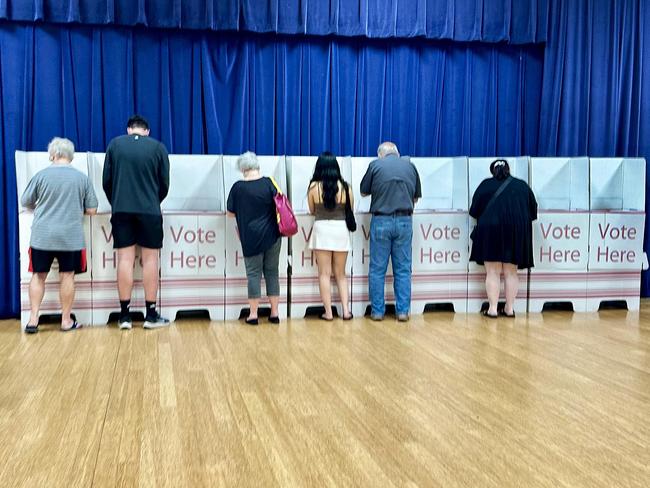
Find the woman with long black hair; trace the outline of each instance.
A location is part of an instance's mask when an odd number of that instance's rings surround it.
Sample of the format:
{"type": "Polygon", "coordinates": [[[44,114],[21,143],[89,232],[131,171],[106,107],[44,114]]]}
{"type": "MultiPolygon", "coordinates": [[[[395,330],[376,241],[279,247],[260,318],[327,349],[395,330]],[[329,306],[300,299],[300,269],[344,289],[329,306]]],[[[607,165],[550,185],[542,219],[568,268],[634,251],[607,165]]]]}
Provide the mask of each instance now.
{"type": "Polygon", "coordinates": [[[490,307],[482,313],[487,317],[495,318],[500,314],[507,317],[515,317],[513,306],[519,286],[517,273],[517,269],[533,268],[532,223],[537,217],[537,203],[531,188],[522,180],[511,176],[508,161],[498,158],[491,163],[490,171],[493,176],[480,183],[473,196],[469,214],[478,221],[471,235],[473,243],[470,260],[486,267],[486,290],[490,307]],[[500,276],[503,271],[504,277],[506,305],[503,310],[497,311],[500,287],[500,276]]]}
{"type": "Polygon", "coordinates": [[[351,249],[351,243],[350,234],[346,224],[346,203],[349,197],[351,207],[353,203],[353,196],[348,184],[341,176],[339,165],[335,155],[330,152],[324,152],[319,155],[308,190],[308,203],[310,212],[316,217],[309,244],[309,248],[313,250],[316,256],[319,273],[319,289],[326,312],[320,318],[329,321],[333,320],[331,290],[330,282],[332,274],[334,275],[342,302],[343,320],[350,320],[352,316],[349,307],[348,281],[345,270],[348,254],[351,249]]]}

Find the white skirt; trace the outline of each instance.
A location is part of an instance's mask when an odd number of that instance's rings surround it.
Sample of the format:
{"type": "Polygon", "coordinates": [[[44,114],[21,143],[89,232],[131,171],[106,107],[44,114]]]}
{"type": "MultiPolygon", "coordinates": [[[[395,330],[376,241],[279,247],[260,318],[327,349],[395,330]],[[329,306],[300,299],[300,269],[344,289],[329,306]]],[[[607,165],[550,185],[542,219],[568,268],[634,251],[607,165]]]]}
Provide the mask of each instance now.
{"type": "Polygon", "coordinates": [[[347,228],[345,220],[316,220],[314,224],[309,242],[309,249],[345,252],[351,250],[351,244],[350,233],[347,228]]]}

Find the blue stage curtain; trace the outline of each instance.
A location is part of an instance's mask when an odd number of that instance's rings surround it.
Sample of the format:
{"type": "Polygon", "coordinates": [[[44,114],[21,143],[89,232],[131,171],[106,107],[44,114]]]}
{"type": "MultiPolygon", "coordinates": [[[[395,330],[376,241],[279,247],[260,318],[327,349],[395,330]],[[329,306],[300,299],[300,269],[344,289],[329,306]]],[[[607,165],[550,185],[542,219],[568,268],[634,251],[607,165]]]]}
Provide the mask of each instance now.
{"type": "Polygon", "coordinates": [[[0,19],[18,21],[62,23],[137,25],[160,28],[170,28],[242,31],[261,33],[357,36],[376,38],[399,37],[417,37],[463,41],[508,42],[515,44],[542,42],[546,40],[548,0],[286,0],[0,0],[0,19]]]}
{"type": "Polygon", "coordinates": [[[0,317],[19,313],[17,226],[14,150],[45,150],[52,136],[66,136],[74,141],[78,151],[104,151],[108,140],[124,132],[127,116],[136,111],[150,119],[152,135],[162,140],[173,153],[238,153],[250,149],[262,154],[316,155],[326,148],[345,155],[374,155],[379,141],[394,140],[405,155],[526,155],[537,148],[543,50],[541,46],[397,40],[359,39],[167,31],[136,28],[0,23],[0,186],[2,190],[0,220],[3,237],[0,242],[0,317]]]}
{"type": "MultiPolygon", "coordinates": [[[[612,1],[606,0],[552,1],[549,16],[549,37],[545,52],[543,98],[540,121],[539,155],[589,155],[593,157],[625,156],[632,157],[644,157],[650,162],[650,2],[635,0],[612,1]]],[[[642,296],[650,295],[650,273],[643,273],[642,296]]],[[[650,174],[646,170],[646,213],[650,214],[648,204],[650,193],[650,174]]],[[[649,252],[650,228],[646,219],[645,250],[649,252]]]]}

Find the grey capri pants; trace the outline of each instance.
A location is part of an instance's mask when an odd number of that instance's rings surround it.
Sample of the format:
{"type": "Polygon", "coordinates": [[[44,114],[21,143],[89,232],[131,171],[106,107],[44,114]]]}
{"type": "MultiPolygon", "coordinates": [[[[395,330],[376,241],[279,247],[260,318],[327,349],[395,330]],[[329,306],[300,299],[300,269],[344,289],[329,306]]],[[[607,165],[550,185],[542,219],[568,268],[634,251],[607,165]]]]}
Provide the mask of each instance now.
{"type": "Polygon", "coordinates": [[[263,273],[266,283],[267,296],[280,296],[279,273],[279,260],[281,245],[281,238],[278,238],[274,245],[264,252],[256,255],[244,258],[248,285],[248,299],[258,299],[261,295],[261,279],[263,273]]]}

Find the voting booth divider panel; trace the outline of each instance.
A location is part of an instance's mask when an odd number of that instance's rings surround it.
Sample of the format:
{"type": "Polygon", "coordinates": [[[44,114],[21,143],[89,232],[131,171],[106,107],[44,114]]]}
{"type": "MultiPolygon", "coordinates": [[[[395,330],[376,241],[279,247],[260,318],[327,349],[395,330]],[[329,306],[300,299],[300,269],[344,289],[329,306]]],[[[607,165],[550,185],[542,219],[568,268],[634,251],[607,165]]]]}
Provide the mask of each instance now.
{"type": "Polygon", "coordinates": [[[530,184],[538,202],[538,219],[533,224],[533,248],[535,267],[531,270],[529,296],[529,312],[541,312],[546,303],[571,303],[575,311],[586,311],[587,301],[587,281],[590,225],[589,206],[589,160],[585,156],[574,158],[531,158],[530,167],[530,184]]]}
{"type": "Polygon", "coordinates": [[[590,249],[588,267],[587,310],[596,311],[603,301],[625,301],[629,310],[638,310],[640,303],[640,274],[644,262],[643,243],[645,216],[645,160],[641,158],[590,158],[590,249]]]}

